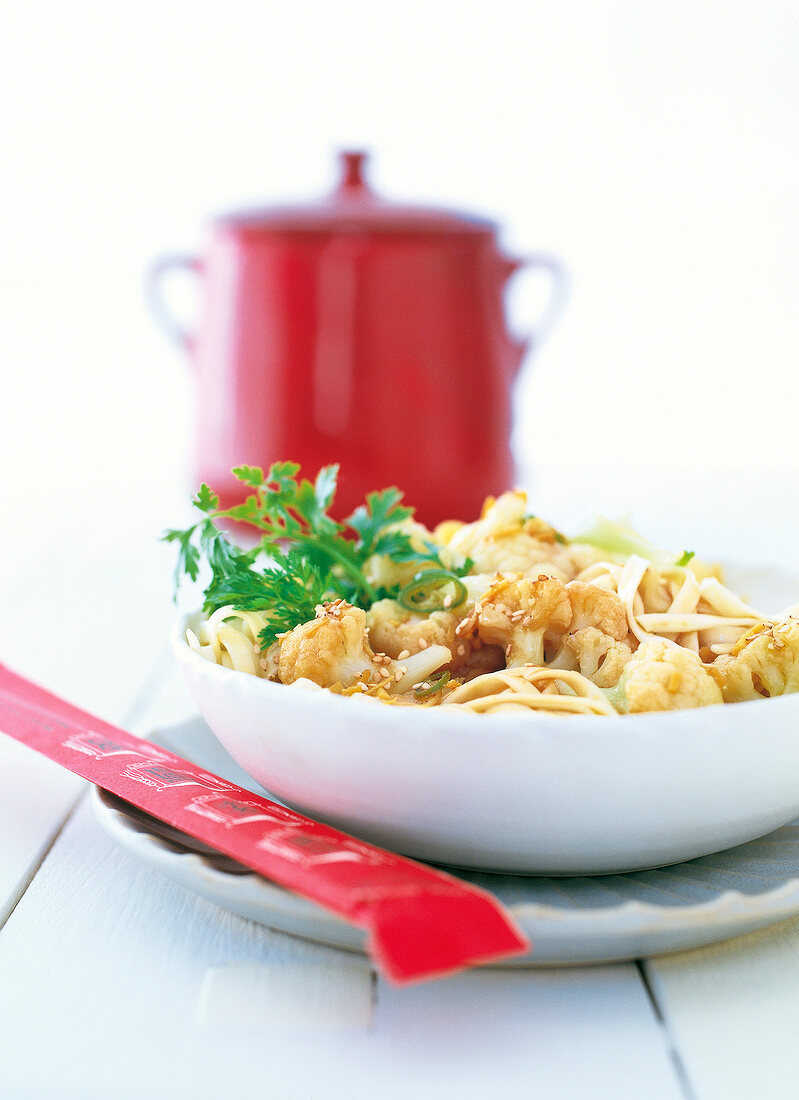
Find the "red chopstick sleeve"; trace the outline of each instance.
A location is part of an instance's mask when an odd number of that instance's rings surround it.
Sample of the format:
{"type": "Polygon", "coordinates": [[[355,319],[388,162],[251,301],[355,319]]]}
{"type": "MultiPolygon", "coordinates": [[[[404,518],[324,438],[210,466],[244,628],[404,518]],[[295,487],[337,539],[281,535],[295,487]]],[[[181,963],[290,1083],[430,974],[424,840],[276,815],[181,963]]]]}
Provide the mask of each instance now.
{"type": "Polygon", "coordinates": [[[178,756],[88,714],[0,665],[0,730],[84,778],[236,860],[274,882],[309,899],[368,931],[369,948],[377,965],[390,980],[401,983],[447,974],[472,964],[515,956],[527,952],[531,945],[495,897],[448,874],[387,851],[315,821],[231,783],[178,756]]]}

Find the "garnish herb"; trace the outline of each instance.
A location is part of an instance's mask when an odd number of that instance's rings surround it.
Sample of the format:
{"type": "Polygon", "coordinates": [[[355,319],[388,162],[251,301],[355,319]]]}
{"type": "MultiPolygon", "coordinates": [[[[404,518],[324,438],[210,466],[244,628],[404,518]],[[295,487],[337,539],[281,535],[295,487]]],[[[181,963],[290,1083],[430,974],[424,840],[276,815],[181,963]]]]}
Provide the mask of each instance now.
{"type": "Polygon", "coordinates": [[[242,504],[221,510],[218,495],[203,483],[192,503],[204,516],[187,529],[166,531],[164,541],[177,543],[176,589],[184,577],[196,581],[204,558],[212,574],[204,594],[206,614],[231,603],[241,610],[269,611],[269,624],[258,638],[265,649],[277,635],[313,618],[317,604],[340,597],[364,609],[388,592],[373,589],[363,570],[367,559],[374,554],[390,556],[395,562],[429,562],[457,582],[457,574],[445,570],[433,542],[420,552],[411,543],[410,536],[395,527],[412,516],[414,510],[401,504],[402,493],[394,487],[368,494],[365,502],[340,524],[328,514],[335,496],[339,466],[322,467],[314,482],[298,478],[299,464],[279,461],[265,473],[260,467],[240,466],[231,471],[241,483],[253,490],[242,504]],[[218,526],[225,519],[247,524],[259,534],[258,544],[247,551],[235,545],[218,526]]]}
{"type": "Polygon", "coordinates": [[[695,556],[695,552],[693,551],[684,550],[684,551],[680,558],[674,563],[679,567],[686,567],[695,556]]]}

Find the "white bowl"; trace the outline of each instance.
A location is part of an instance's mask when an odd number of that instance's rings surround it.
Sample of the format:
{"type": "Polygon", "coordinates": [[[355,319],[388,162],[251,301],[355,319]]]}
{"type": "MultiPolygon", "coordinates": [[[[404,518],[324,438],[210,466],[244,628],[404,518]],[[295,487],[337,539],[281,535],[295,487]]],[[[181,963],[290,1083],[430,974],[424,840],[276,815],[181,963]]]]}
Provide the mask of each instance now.
{"type": "Polygon", "coordinates": [[[365,697],[346,698],[274,683],[216,665],[194,652],[184,639],[192,615],[175,624],[173,648],[202,716],[236,762],[276,797],[300,811],[393,850],[425,860],[485,870],[535,874],[601,874],[661,866],[705,855],[760,837],[799,816],[799,695],[673,712],[611,717],[459,713],[445,709],[393,707],[365,697]]]}

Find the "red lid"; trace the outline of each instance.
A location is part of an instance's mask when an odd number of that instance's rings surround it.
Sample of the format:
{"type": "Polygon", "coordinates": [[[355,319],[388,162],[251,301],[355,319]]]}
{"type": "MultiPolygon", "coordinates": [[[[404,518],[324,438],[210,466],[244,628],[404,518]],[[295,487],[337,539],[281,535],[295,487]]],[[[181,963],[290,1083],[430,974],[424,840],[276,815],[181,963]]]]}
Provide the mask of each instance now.
{"type": "Polygon", "coordinates": [[[223,215],[214,220],[217,227],[272,232],[366,232],[487,235],[496,233],[496,225],[487,220],[440,208],[394,203],[382,198],[370,188],[363,176],[367,153],[360,151],[345,151],[340,154],[341,178],[332,193],[317,204],[269,207],[223,215]]]}

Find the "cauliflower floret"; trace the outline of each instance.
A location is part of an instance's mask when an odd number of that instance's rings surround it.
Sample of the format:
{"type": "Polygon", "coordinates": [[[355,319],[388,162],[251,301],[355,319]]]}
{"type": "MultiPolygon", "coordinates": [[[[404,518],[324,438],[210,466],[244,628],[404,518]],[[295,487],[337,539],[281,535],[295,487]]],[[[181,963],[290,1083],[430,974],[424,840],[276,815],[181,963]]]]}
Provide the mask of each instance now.
{"type": "Polygon", "coordinates": [[[572,610],[572,617],[567,628],[571,634],[588,628],[595,628],[603,634],[617,641],[622,641],[628,636],[629,628],[625,607],[617,594],[603,588],[583,581],[573,581],[566,585],[566,591],[572,610]]]}
{"type": "Polygon", "coordinates": [[[741,637],[728,655],[719,656],[710,668],[720,687],[725,702],[736,702],[799,692],[799,617],[789,617],[782,621],[762,623],[749,630],[741,637]]]}
{"type": "Polygon", "coordinates": [[[564,581],[571,580],[577,572],[565,545],[558,541],[559,537],[555,529],[536,517],[527,517],[527,496],[522,491],[508,491],[495,500],[487,500],[481,519],[474,523],[462,525],[451,533],[447,528],[449,550],[473,560],[475,571],[485,573],[502,572],[536,576],[546,574],[564,581]]]}
{"type": "Polygon", "coordinates": [[[408,610],[394,600],[386,599],[375,602],[365,615],[372,645],[396,660],[401,652],[415,654],[431,645],[442,645],[452,650],[456,640],[456,629],[463,616],[462,611],[437,611],[423,615],[408,610]]]}
{"type": "MultiPolygon", "coordinates": [[[[369,583],[376,588],[402,587],[411,582],[418,571],[430,568],[440,568],[437,562],[414,560],[407,562],[397,562],[389,556],[375,554],[368,558],[364,565],[364,573],[369,583]]],[[[389,527],[385,531],[396,531],[408,535],[413,549],[421,554],[428,554],[433,547],[445,569],[460,568],[464,560],[462,556],[451,551],[432,534],[426,527],[410,518],[389,527]]]]}
{"type": "Polygon", "coordinates": [[[564,587],[571,611],[567,634],[563,637],[560,649],[548,663],[550,667],[577,671],[604,689],[616,685],[632,652],[626,641],[629,629],[624,605],[615,593],[591,583],[572,581],[564,587]]]}
{"type": "Polygon", "coordinates": [[[474,607],[496,580],[496,575],[478,574],[461,577],[461,583],[466,591],[465,599],[452,610],[442,610],[426,613],[411,611],[394,599],[377,600],[367,612],[367,622],[373,646],[380,651],[394,656],[407,649],[410,653],[416,653],[427,645],[438,644],[451,648],[456,639],[456,628],[463,618],[472,613],[474,607]]]}
{"type": "Polygon", "coordinates": [[[627,663],[617,687],[608,692],[609,701],[621,712],[634,713],[682,709],[723,703],[721,689],[696,653],[665,639],[655,638],[642,643],[627,663]]]}
{"type": "Polygon", "coordinates": [[[315,619],[299,625],[280,639],[277,666],[279,679],[285,684],[291,684],[301,679],[311,681],[325,688],[347,688],[360,681],[365,691],[380,688],[393,694],[407,692],[417,683],[448,664],[453,659],[450,648],[435,643],[415,654],[408,654],[400,661],[393,661],[387,654],[374,652],[370,644],[365,612],[341,600],[319,606],[315,619]]]}
{"type": "Polygon", "coordinates": [[[485,672],[496,671],[505,667],[503,649],[493,646],[484,646],[476,635],[460,638],[456,629],[463,619],[464,612],[473,608],[473,601],[467,601],[455,611],[437,611],[424,615],[407,610],[395,601],[386,599],[373,604],[367,613],[367,624],[370,634],[370,640],[375,649],[388,655],[400,665],[407,666],[409,658],[438,646],[446,648],[453,655],[447,669],[460,679],[467,680],[485,672]]]}
{"type": "Polygon", "coordinates": [[[617,640],[593,626],[588,626],[569,634],[564,639],[560,652],[550,663],[549,667],[575,670],[601,688],[613,688],[618,684],[625,667],[631,658],[632,650],[625,641],[617,640]]]}
{"type": "Polygon", "coordinates": [[[575,651],[563,651],[563,635],[593,629],[607,637],[608,642],[622,642],[627,637],[628,629],[625,609],[617,595],[602,588],[582,582],[571,582],[565,586],[560,580],[542,575],[535,579],[511,575],[497,577],[491,586],[477,602],[473,613],[459,626],[458,633],[461,637],[475,630],[483,643],[505,646],[508,667],[529,663],[541,666],[546,660],[545,648],[562,647],[554,659],[555,667],[577,669],[575,651]]]}
{"type": "Polygon", "coordinates": [[[278,677],[285,684],[290,684],[300,678],[308,678],[323,687],[330,687],[337,683],[346,686],[371,673],[375,656],[368,639],[365,612],[341,600],[319,606],[317,617],[296,627],[281,638],[278,661],[278,677]]]}
{"type": "Polygon", "coordinates": [[[459,625],[458,632],[460,637],[469,636],[475,629],[481,641],[489,645],[500,645],[504,647],[508,668],[528,663],[539,665],[544,664],[544,645],[547,634],[561,635],[567,628],[572,616],[571,606],[563,584],[559,580],[542,575],[535,579],[517,576],[498,577],[475,607],[474,613],[459,625]]]}

